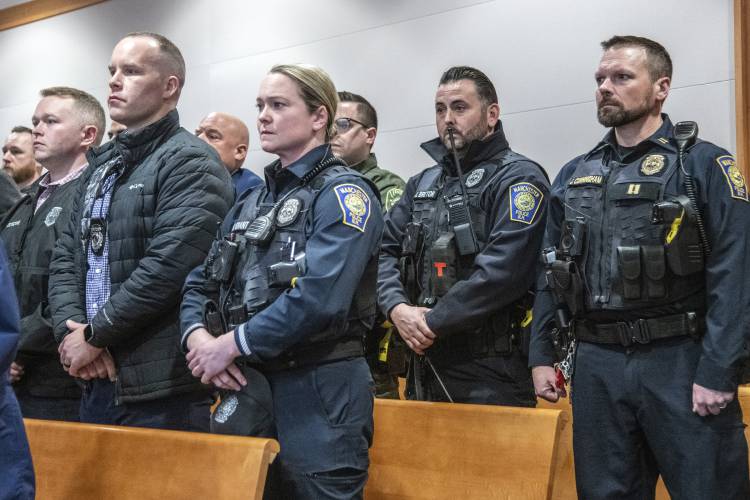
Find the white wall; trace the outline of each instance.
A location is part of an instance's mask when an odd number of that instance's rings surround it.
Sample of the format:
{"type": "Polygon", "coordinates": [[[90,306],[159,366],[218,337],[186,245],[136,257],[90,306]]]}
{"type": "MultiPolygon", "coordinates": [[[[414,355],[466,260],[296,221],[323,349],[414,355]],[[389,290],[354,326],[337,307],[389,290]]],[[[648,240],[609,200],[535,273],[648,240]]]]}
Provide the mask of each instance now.
{"type": "MultiPolygon", "coordinates": [[[[382,165],[408,177],[431,163],[417,145],[434,137],[433,95],[442,71],[451,65],[468,64],[486,71],[498,89],[505,129],[513,148],[541,162],[553,176],[569,158],[590,149],[605,132],[595,120],[593,73],[600,56],[599,42],[614,34],[637,34],[657,39],[671,52],[675,66],[672,91],[666,109],[675,121],[690,119],[699,123],[703,137],[734,151],[734,82],[732,0],[321,0],[279,0],[265,1],[219,0],[111,0],[98,5],[0,33],[0,136],[16,124],[28,124],[41,88],[55,84],[84,88],[105,102],[107,91],[107,65],[113,45],[127,32],[141,30],[158,31],[179,45],[188,64],[187,83],[179,107],[183,125],[191,131],[203,115],[214,110],[233,112],[255,127],[254,101],[260,79],[274,63],[309,61],[329,71],[339,89],[364,94],[378,109],[380,128],[375,150],[382,165]]],[[[259,173],[271,157],[258,149],[254,133],[247,166],[259,173]]]]}

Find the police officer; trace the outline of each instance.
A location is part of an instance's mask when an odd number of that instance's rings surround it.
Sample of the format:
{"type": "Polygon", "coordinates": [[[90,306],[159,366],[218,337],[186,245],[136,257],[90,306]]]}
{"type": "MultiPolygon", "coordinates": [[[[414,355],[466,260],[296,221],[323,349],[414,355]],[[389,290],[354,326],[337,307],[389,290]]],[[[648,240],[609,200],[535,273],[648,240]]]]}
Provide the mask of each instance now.
{"type": "Polygon", "coordinates": [[[30,452],[19,407],[7,376],[8,370],[15,356],[20,330],[18,303],[13,290],[13,282],[4,248],[0,244],[0,289],[4,291],[0,296],[0,375],[0,434],[0,497],[24,500],[32,500],[35,496],[35,485],[34,474],[30,452]]]}
{"type": "Polygon", "coordinates": [[[553,368],[555,345],[569,344],[559,333],[571,329],[574,339],[561,366],[572,378],[575,465],[578,493],[581,498],[653,498],[657,476],[661,474],[672,499],[750,499],[747,450],[740,406],[736,398],[738,363],[746,356],[743,333],[750,322],[749,296],[744,293],[750,271],[746,241],[750,226],[750,207],[746,183],[728,151],[696,138],[697,130],[693,122],[674,125],[661,110],[670,90],[672,62],[664,47],[649,39],[632,36],[616,36],[602,43],[604,53],[595,75],[599,123],[612,129],[594,149],[566,164],[553,184],[546,240],[552,248],[544,249],[548,289],[537,296],[530,358],[537,395],[554,402],[563,392],[553,368]]]}
{"type": "Polygon", "coordinates": [[[439,137],[421,146],[438,164],[409,179],[404,195],[386,217],[378,281],[379,306],[395,325],[407,346],[413,351],[407,385],[407,397],[415,399],[524,406],[536,405],[530,373],[527,367],[522,330],[527,323],[528,291],[534,283],[536,259],[532,252],[541,247],[549,185],[542,167],[510,149],[501,125],[496,90],[486,75],[477,69],[462,66],[448,69],[441,78],[435,99],[436,121],[439,137]]]}
{"type": "MultiPolygon", "coordinates": [[[[104,134],[105,116],[101,105],[93,96],[80,90],[67,87],[50,87],[42,90],[40,100],[32,117],[35,155],[48,172],[34,186],[34,190],[16,205],[5,225],[0,225],[1,234],[9,254],[22,316],[22,334],[17,358],[11,366],[10,374],[24,417],[76,421],[79,417],[81,391],[74,378],[65,372],[59,360],[58,347],[54,338],[48,296],[49,266],[54,247],[70,217],[78,180],[87,165],[86,151],[100,143],[104,134]]],[[[82,374],[85,378],[114,376],[114,367],[111,356],[107,353],[91,372],[82,374]]]]}
{"type": "MultiPolygon", "coordinates": [[[[378,120],[376,110],[369,101],[360,95],[350,92],[338,92],[339,102],[334,122],[334,134],[331,143],[333,153],[374,183],[378,189],[384,213],[391,209],[402,195],[406,183],[396,174],[379,166],[376,156],[371,151],[377,135],[378,120]]],[[[394,399],[399,399],[397,375],[403,372],[404,350],[390,341],[394,330],[389,322],[384,322],[380,316],[372,331],[368,333],[366,343],[366,354],[375,384],[376,397],[394,399]]]]}
{"type": "Polygon", "coordinates": [[[372,326],[376,312],[375,289],[378,247],[382,228],[382,213],[374,185],[332,155],[329,143],[337,101],[335,88],[327,74],[317,67],[305,65],[278,65],[263,79],[256,102],[259,112],[257,125],[263,150],[278,155],[278,160],[265,168],[266,186],[241,196],[223,224],[221,240],[216,241],[203,267],[194,270],[186,282],[182,308],[183,342],[189,350],[187,357],[192,374],[223,389],[237,389],[247,381],[237,365],[250,365],[263,373],[270,384],[277,432],[282,451],[274,465],[280,477],[279,498],[361,498],[367,476],[368,452],[373,430],[372,380],[363,355],[363,336],[372,326]]]}

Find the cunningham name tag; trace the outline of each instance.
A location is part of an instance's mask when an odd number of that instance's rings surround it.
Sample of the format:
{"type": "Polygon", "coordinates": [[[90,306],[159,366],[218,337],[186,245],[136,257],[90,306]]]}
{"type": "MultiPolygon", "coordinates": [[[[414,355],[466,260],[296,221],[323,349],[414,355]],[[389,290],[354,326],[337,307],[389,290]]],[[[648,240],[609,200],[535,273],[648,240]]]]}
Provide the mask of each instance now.
{"type": "Polygon", "coordinates": [[[352,184],[340,184],[333,188],[341,208],[343,217],[342,223],[346,225],[357,229],[364,232],[366,224],[369,218],[371,205],[369,197],[359,186],[352,184]]]}
{"type": "Polygon", "coordinates": [[[510,220],[520,222],[527,224],[532,224],[541,204],[543,197],[543,193],[531,183],[525,182],[510,186],[509,190],[510,196],[510,220]]]}

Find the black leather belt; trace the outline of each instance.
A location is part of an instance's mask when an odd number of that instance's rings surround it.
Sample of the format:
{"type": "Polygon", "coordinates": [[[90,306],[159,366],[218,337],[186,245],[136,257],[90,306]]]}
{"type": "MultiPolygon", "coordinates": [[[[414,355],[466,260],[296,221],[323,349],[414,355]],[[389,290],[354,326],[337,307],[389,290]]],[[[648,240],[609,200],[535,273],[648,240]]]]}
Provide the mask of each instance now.
{"type": "Polygon", "coordinates": [[[317,365],[364,356],[364,348],[363,339],[348,337],[329,342],[322,342],[306,346],[294,352],[286,353],[274,359],[258,364],[250,365],[264,373],[276,372],[317,365]]]}
{"type": "Polygon", "coordinates": [[[655,340],[684,336],[690,336],[697,339],[702,335],[705,329],[705,319],[693,312],[684,313],[654,318],[598,324],[588,320],[575,320],[574,325],[574,335],[576,339],[581,341],[602,344],[613,344],[628,347],[637,344],[647,344],[655,340]]]}

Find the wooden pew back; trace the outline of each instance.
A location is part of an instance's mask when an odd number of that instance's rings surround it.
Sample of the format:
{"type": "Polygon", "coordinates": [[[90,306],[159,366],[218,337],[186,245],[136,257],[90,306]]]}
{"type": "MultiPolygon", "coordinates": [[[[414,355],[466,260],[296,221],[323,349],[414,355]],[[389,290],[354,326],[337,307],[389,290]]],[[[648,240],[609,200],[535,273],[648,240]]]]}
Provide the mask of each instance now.
{"type": "Polygon", "coordinates": [[[478,499],[491,498],[536,499],[550,498],[557,441],[564,419],[560,411],[489,406],[386,400],[375,400],[375,432],[373,446],[370,451],[370,474],[365,493],[366,499],[478,499]]]}
{"type": "Polygon", "coordinates": [[[105,426],[27,419],[25,423],[36,473],[37,495],[38,499],[119,500],[154,498],[162,500],[182,500],[188,498],[261,499],[268,466],[279,452],[279,445],[275,440],[126,427],[105,426]]]}

